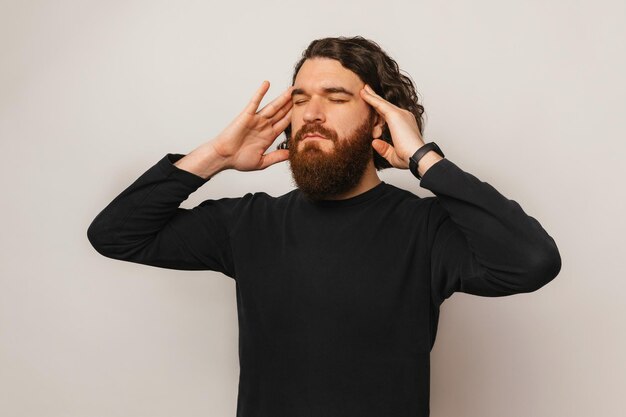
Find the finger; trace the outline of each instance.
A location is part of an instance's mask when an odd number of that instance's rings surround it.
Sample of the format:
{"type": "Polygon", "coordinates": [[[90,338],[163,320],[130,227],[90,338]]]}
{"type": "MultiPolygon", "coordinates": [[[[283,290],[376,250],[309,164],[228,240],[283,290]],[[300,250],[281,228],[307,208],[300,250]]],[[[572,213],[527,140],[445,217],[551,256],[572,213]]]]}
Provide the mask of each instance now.
{"type": "Polygon", "coordinates": [[[366,83],[365,87],[361,91],[361,96],[367,103],[371,105],[383,116],[387,115],[392,109],[392,108],[396,106],[381,97],[377,94],[366,83]]]}
{"type": "Polygon", "coordinates": [[[283,132],[291,122],[291,118],[292,110],[291,107],[288,112],[283,116],[283,118],[278,121],[273,125],[275,132],[277,132],[277,135],[283,132]]]}
{"type": "Polygon", "coordinates": [[[256,112],[264,96],[268,90],[270,85],[269,81],[264,80],[260,87],[259,87],[246,107],[244,111],[249,114],[254,115],[256,112]]]}
{"type": "Polygon", "coordinates": [[[372,141],[372,145],[377,152],[384,158],[393,166],[397,168],[405,168],[408,166],[406,161],[402,161],[395,151],[395,149],[392,145],[385,141],[379,139],[375,139],[372,141]]]}
{"type": "Polygon", "coordinates": [[[271,124],[274,124],[279,120],[292,108],[293,104],[291,100],[289,100],[282,106],[270,120],[271,124]]]}
{"type": "Polygon", "coordinates": [[[289,158],[289,151],[284,149],[280,149],[261,156],[261,165],[259,169],[264,169],[276,163],[284,161],[289,158]]]}
{"type": "Polygon", "coordinates": [[[258,113],[260,115],[264,117],[269,119],[274,117],[274,116],[286,103],[291,102],[291,93],[292,87],[290,87],[271,102],[262,108],[258,113]]]}

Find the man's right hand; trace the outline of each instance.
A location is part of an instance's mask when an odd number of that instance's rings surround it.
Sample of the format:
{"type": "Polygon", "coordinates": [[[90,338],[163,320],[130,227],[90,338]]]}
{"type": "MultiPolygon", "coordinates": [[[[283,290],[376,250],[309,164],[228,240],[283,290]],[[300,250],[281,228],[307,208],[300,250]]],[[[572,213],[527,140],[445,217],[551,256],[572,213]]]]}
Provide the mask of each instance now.
{"type": "Polygon", "coordinates": [[[202,145],[174,163],[177,167],[191,172],[204,178],[208,178],[223,170],[232,169],[243,171],[262,170],[273,164],[287,160],[289,156],[289,151],[285,149],[279,149],[266,154],[266,151],[291,122],[291,110],[292,106],[291,93],[293,86],[290,87],[278,97],[257,112],[259,106],[270,85],[269,81],[264,81],[243,111],[214,139],[202,145]]]}
{"type": "Polygon", "coordinates": [[[278,135],[282,133],[290,123],[291,110],[292,106],[291,92],[294,87],[290,87],[278,97],[257,112],[259,106],[270,85],[269,81],[264,81],[245,108],[212,142],[215,152],[226,161],[226,169],[232,168],[241,171],[261,170],[271,165],[288,159],[289,154],[288,150],[281,149],[265,154],[266,150],[270,147],[278,135]]]}
{"type": "Polygon", "coordinates": [[[258,108],[270,85],[269,80],[263,82],[246,107],[217,137],[201,145],[174,163],[177,167],[206,179],[226,169],[235,169],[239,171],[251,171],[264,169],[271,165],[289,159],[289,151],[285,149],[279,149],[267,154],[265,152],[279,135],[285,130],[291,121],[291,92],[294,87],[289,87],[286,91],[257,112],[258,108]]]}

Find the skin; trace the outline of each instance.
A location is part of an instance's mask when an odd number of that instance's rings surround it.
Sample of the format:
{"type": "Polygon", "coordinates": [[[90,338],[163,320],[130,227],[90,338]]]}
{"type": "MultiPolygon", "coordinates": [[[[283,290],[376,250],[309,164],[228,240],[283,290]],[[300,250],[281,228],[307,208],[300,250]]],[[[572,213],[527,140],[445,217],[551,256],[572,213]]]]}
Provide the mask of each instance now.
{"type": "MultiPolygon", "coordinates": [[[[207,179],[226,169],[245,171],[260,170],[289,159],[289,150],[281,149],[265,153],[291,122],[292,132],[298,132],[305,124],[320,123],[326,129],[337,133],[339,140],[346,137],[367,117],[369,109],[374,109],[378,116],[372,131],[372,147],[397,169],[408,169],[408,159],[424,142],[420,134],[415,117],[411,112],[396,106],[379,96],[354,73],[342,67],[338,61],[324,58],[309,59],[302,65],[294,84],[260,110],[257,110],[270,85],[269,81],[264,81],[243,110],[218,136],[203,144],[176,162],[176,166],[207,179]],[[352,92],[353,96],[342,94],[326,94],[322,89],[329,85],[342,87],[352,92]],[[393,146],[379,139],[385,122],[389,126],[393,146]],[[296,88],[304,90],[303,94],[291,95],[296,88]],[[342,103],[332,102],[331,100],[348,100],[342,103]]],[[[365,170],[362,180],[354,189],[338,198],[348,198],[366,191],[380,182],[372,161],[365,170]]],[[[421,176],[434,164],[442,159],[436,152],[430,151],[420,161],[418,169],[421,176]]],[[[326,152],[332,152],[333,145],[332,141],[319,140],[306,140],[307,146],[318,146],[326,152]]]]}
{"type": "MultiPolygon", "coordinates": [[[[347,140],[358,126],[365,122],[372,112],[371,106],[359,95],[365,85],[355,73],[346,69],[336,60],[324,58],[306,59],[297,74],[292,91],[293,105],[291,120],[292,132],[298,132],[306,125],[319,124],[326,130],[331,131],[338,140],[347,140]],[[345,89],[348,93],[323,91],[329,87],[337,87],[345,89]]],[[[374,187],[381,182],[378,176],[372,159],[367,166],[359,183],[351,190],[346,193],[332,197],[336,199],[345,199],[362,193],[374,187]]],[[[328,139],[306,139],[295,144],[300,152],[306,146],[316,146],[326,153],[334,152],[335,142],[328,139]]],[[[381,137],[384,124],[382,116],[377,115],[375,124],[371,133],[372,137],[381,137]]]]}
{"type": "MultiPolygon", "coordinates": [[[[292,131],[296,132],[300,130],[304,124],[317,123],[336,132],[339,138],[345,138],[360,124],[364,121],[371,112],[371,108],[359,94],[365,85],[355,73],[346,69],[337,60],[322,58],[307,59],[300,69],[295,80],[292,93],[294,107],[292,111],[291,120],[292,131]],[[345,93],[325,93],[323,87],[343,87],[354,95],[345,93]]],[[[381,137],[384,122],[379,116],[372,132],[373,137],[381,137]]],[[[317,140],[318,147],[327,152],[332,151],[333,142],[326,140],[317,140]]],[[[300,149],[305,143],[299,143],[300,149]]]]}

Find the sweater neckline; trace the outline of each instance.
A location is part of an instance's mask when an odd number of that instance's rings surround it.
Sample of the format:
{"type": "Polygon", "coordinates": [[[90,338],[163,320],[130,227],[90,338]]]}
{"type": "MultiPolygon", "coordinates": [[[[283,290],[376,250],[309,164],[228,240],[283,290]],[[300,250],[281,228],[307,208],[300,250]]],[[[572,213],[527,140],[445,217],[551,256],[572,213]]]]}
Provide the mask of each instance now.
{"type": "Polygon", "coordinates": [[[351,206],[375,199],[383,193],[387,184],[383,181],[372,188],[358,195],[345,199],[340,199],[312,200],[308,199],[304,193],[300,192],[300,194],[303,200],[312,205],[318,207],[340,207],[351,206]]]}

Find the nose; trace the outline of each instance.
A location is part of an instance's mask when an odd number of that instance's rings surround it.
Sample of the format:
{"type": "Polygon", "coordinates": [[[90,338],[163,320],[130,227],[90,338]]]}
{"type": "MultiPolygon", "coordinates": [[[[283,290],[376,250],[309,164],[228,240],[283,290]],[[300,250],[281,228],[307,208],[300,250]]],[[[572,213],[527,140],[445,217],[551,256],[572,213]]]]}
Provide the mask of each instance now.
{"type": "Polygon", "coordinates": [[[323,106],[319,99],[312,97],[304,104],[305,108],[303,114],[303,121],[308,124],[309,123],[321,123],[325,122],[325,114],[323,106]]]}

